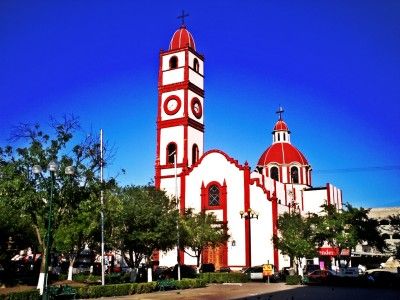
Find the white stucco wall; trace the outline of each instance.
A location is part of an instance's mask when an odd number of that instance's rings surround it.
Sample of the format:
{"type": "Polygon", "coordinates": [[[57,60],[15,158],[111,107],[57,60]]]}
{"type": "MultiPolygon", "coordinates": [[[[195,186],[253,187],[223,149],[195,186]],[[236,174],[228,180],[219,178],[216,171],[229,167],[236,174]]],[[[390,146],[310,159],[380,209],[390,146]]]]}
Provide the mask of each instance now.
{"type": "MultiPolygon", "coordinates": [[[[200,211],[201,207],[201,186],[203,182],[205,186],[212,181],[216,181],[222,185],[226,180],[227,190],[227,219],[229,232],[232,236],[230,241],[235,240],[237,246],[231,246],[231,242],[228,242],[228,265],[245,265],[245,257],[243,254],[245,250],[244,235],[245,237],[244,227],[244,223],[240,216],[240,211],[244,209],[244,178],[243,171],[239,169],[233,164],[227,160],[225,156],[219,153],[211,153],[204,157],[200,165],[194,169],[187,178],[186,183],[186,206],[200,211]]],[[[219,215],[222,219],[222,210],[219,215]]]]}
{"type": "Polygon", "coordinates": [[[181,52],[177,52],[170,54],[162,56],[162,71],[167,71],[170,69],[169,65],[169,61],[172,56],[176,56],[178,59],[178,68],[184,67],[185,63],[185,51],[179,51],[181,52]]]}
{"type": "Polygon", "coordinates": [[[324,187],[323,189],[311,190],[304,190],[303,193],[304,213],[310,212],[313,213],[320,213],[322,209],[321,207],[325,202],[327,198],[327,191],[324,187]]]}
{"type": "Polygon", "coordinates": [[[196,72],[194,70],[190,69],[189,70],[189,81],[196,85],[198,87],[202,89],[204,89],[204,78],[196,72]]]}
{"type": "Polygon", "coordinates": [[[189,58],[189,66],[190,64],[191,68],[194,68],[193,62],[194,58],[198,58],[197,59],[199,63],[199,74],[204,75],[204,63],[202,59],[191,52],[189,50],[188,60],[189,58]]]}
{"type": "Polygon", "coordinates": [[[204,98],[197,94],[192,91],[189,90],[188,93],[188,107],[189,117],[203,124],[204,120],[205,109],[204,108],[204,98]],[[191,101],[194,97],[198,98],[202,104],[202,115],[199,119],[193,115],[191,108],[191,101]]]}
{"type": "Polygon", "coordinates": [[[175,91],[163,93],[161,97],[161,119],[163,120],[167,120],[179,118],[184,116],[184,105],[185,101],[184,96],[184,90],[175,90],[175,91]],[[164,103],[167,98],[172,95],[175,95],[179,97],[181,102],[181,106],[178,112],[173,115],[168,115],[164,110],[164,103]]]}
{"type": "Polygon", "coordinates": [[[192,148],[194,144],[197,144],[199,151],[199,155],[198,159],[203,155],[204,147],[204,136],[203,132],[200,131],[191,127],[188,127],[188,155],[189,165],[193,164],[192,157],[192,148]]]}
{"type": "Polygon", "coordinates": [[[165,165],[167,161],[166,154],[167,145],[171,142],[173,142],[177,144],[177,161],[179,162],[183,160],[184,151],[184,147],[183,143],[184,139],[184,127],[182,126],[176,126],[174,127],[163,128],[161,129],[160,140],[160,165],[165,165]]]}
{"type": "Polygon", "coordinates": [[[250,190],[250,207],[257,212],[259,215],[258,219],[251,219],[251,257],[252,265],[260,265],[268,262],[273,263],[273,247],[272,238],[273,234],[272,223],[272,202],[267,200],[267,198],[262,189],[255,185],[251,185],[250,190]]]}

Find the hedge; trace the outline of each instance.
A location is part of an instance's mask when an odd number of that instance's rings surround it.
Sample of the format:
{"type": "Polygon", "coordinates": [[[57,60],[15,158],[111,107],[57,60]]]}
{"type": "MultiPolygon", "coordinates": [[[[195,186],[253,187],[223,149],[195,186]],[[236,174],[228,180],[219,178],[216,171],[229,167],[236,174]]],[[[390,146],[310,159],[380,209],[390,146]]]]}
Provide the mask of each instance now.
{"type": "Polygon", "coordinates": [[[198,277],[202,280],[204,280],[208,283],[241,283],[248,282],[249,280],[248,276],[246,274],[242,273],[200,273],[198,277]]]}
{"type": "MultiPolygon", "coordinates": [[[[147,283],[138,283],[116,284],[111,284],[102,286],[100,285],[91,285],[80,287],[75,287],[76,293],[76,299],[82,299],[107,297],[122,296],[136,294],[149,293],[160,290],[159,282],[151,282],[147,283]]],[[[42,299],[37,289],[28,291],[17,292],[6,294],[0,294],[0,300],[37,300],[42,299]]],[[[179,281],[172,280],[174,289],[184,289],[206,287],[206,281],[199,279],[183,279],[179,281]]]]}
{"type": "Polygon", "coordinates": [[[302,280],[302,277],[299,275],[289,275],[287,276],[286,277],[286,284],[289,285],[296,285],[301,284],[302,280]]]}
{"type": "Polygon", "coordinates": [[[41,297],[39,293],[39,290],[35,289],[31,290],[18,292],[15,292],[7,294],[0,294],[0,300],[37,300],[41,299],[41,297]]]}

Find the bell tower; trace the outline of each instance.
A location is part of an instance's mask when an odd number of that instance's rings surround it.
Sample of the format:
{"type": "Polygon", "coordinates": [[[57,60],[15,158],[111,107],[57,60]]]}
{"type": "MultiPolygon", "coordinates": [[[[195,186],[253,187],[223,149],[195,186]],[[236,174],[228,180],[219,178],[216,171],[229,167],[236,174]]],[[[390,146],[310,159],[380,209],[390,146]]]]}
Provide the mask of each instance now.
{"type": "MultiPolygon", "coordinates": [[[[193,36],[186,28],[182,15],[182,24],[179,29],[175,31],[170,42],[169,49],[165,51],[161,50],[159,56],[158,97],[157,132],[157,137],[155,171],[155,183],[157,188],[164,189],[172,195],[175,190],[175,158],[177,175],[181,179],[181,174],[184,169],[194,164],[203,153],[204,149],[204,57],[196,51],[196,46],[193,36]]],[[[181,181],[180,179],[177,187],[181,190],[181,181]]]]}

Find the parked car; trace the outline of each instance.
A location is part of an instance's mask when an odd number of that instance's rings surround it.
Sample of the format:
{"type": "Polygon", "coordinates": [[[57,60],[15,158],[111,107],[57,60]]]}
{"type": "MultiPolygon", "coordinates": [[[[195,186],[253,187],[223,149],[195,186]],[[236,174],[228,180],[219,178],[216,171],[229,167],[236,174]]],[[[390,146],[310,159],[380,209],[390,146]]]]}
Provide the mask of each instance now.
{"type": "Polygon", "coordinates": [[[173,278],[172,269],[172,268],[164,266],[158,266],[154,271],[153,276],[155,280],[160,280],[173,278]]]}
{"type": "MultiPolygon", "coordinates": [[[[267,281],[269,277],[265,276],[264,275],[263,270],[263,266],[262,265],[260,266],[255,266],[244,269],[242,272],[248,275],[251,281],[252,280],[258,280],[267,281]]],[[[269,279],[270,282],[278,282],[280,278],[279,275],[279,273],[273,265],[274,273],[269,279]]]]}
{"type": "MultiPolygon", "coordinates": [[[[181,279],[186,278],[195,278],[197,277],[197,273],[195,269],[195,268],[192,267],[187,265],[180,265],[180,269],[181,279]]],[[[178,278],[178,265],[175,265],[172,272],[174,280],[178,278]]]]}
{"type": "Polygon", "coordinates": [[[307,264],[309,265],[305,265],[303,269],[303,274],[306,275],[316,270],[320,270],[320,266],[316,264],[307,264]]]}
{"type": "Polygon", "coordinates": [[[200,267],[199,271],[202,273],[213,272],[215,272],[215,268],[214,264],[210,263],[205,263],[207,264],[202,264],[200,267]]]}
{"type": "Polygon", "coordinates": [[[400,275],[391,271],[383,269],[376,269],[374,270],[367,270],[363,276],[364,280],[364,284],[365,282],[368,286],[381,287],[398,287],[400,284],[400,275]]]}
{"type": "Polygon", "coordinates": [[[339,277],[334,271],[328,270],[316,270],[308,274],[303,277],[303,283],[306,284],[332,284],[337,282],[339,277]]]}

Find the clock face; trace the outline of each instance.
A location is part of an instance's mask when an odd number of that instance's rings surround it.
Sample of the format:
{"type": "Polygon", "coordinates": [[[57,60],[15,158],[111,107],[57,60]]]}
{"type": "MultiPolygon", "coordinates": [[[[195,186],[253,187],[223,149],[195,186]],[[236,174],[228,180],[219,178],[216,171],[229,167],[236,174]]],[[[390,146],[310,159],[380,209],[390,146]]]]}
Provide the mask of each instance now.
{"type": "Polygon", "coordinates": [[[164,102],[164,110],[168,115],[172,115],[176,114],[179,110],[181,106],[181,101],[179,97],[175,95],[170,95],[164,102]]]}
{"type": "Polygon", "coordinates": [[[202,116],[202,105],[199,99],[195,97],[191,101],[191,107],[193,115],[198,119],[200,119],[202,116]]]}

